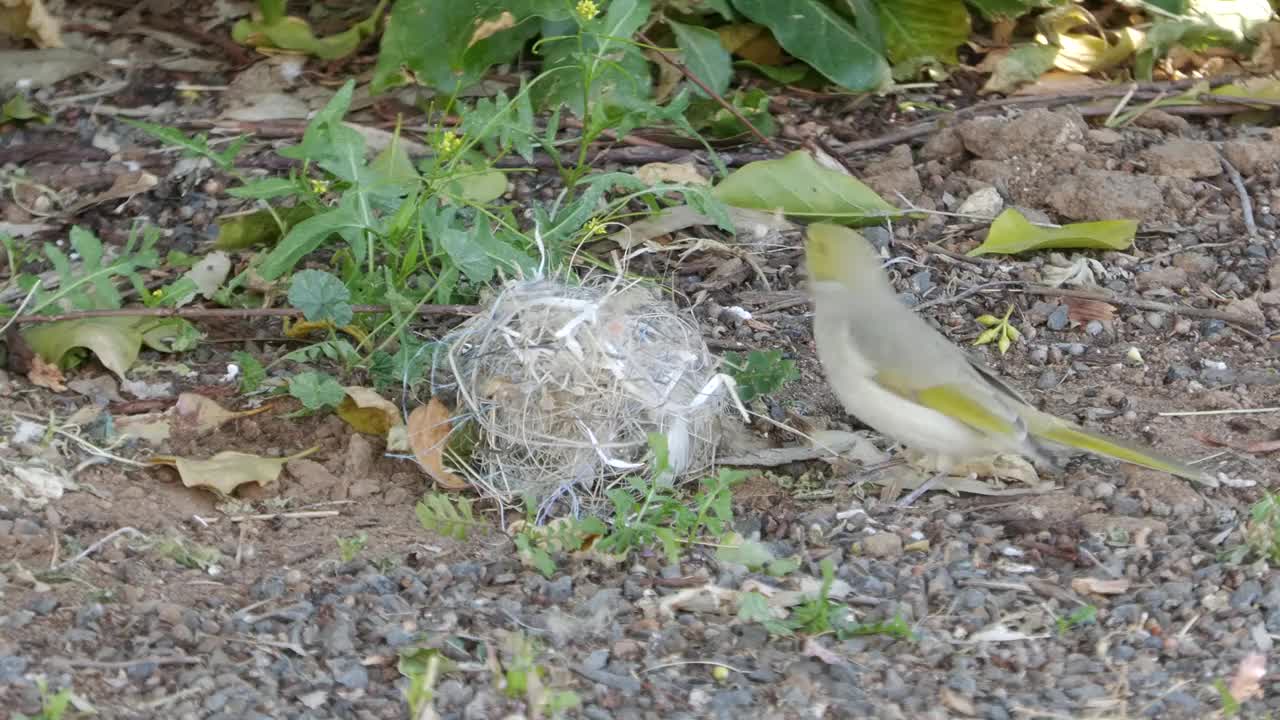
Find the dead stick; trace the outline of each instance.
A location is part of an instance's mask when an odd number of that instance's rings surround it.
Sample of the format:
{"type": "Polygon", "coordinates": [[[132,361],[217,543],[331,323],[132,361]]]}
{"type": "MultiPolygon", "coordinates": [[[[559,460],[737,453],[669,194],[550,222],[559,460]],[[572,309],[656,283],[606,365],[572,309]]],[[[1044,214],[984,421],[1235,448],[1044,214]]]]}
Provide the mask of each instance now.
{"type": "MultiPolygon", "coordinates": [[[[236,318],[270,316],[296,317],[304,314],[302,310],[291,308],[126,308],[122,309],[77,311],[53,315],[29,315],[16,317],[12,321],[19,324],[49,322],[91,318],[118,317],[236,318]]],[[[417,314],[426,316],[449,315],[472,315],[479,311],[478,305],[425,305],[418,309],[417,314]]],[[[390,307],[383,305],[356,305],[351,307],[355,314],[374,314],[390,312],[390,307]]]]}
{"type": "Polygon", "coordinates": [[[1119,296],[1110,293],[1038,286],[1030,286],[1021,288],[1021,292],[1034,295],[1074,298],[1128,306],[1142,309],[1160,311],[1187,316],[1221,320],[1253,329],[1262,329],[1262,322],[1233,313],[1207,308],[1199,308],[1181,305],[1174,305],[1145,299],[1119,296]]]}
{"type": "Polygon", "coordinates": [[[1235,167],[1225,156],[1220,154],[1221,164],[1226,171],[1234,188],[1237,192],[1241,205],[1243,220],[1250,237],[1255,238],[1259,235],[1254,217],[1252,203],[1240,172],[1235,167]]]}
{"type": "Polygon", "coordinates": [[[740,122],[759,140],[765,145],[776,152],[783,152],[782,148],[773,140],[766,136],[747,119],[738,109],[709,87],[683,64],[677,61],[660,48],[642,32],[638,36],[653,49],[662,59],[677,69],[681,74],[734,116],[740,122]]]}

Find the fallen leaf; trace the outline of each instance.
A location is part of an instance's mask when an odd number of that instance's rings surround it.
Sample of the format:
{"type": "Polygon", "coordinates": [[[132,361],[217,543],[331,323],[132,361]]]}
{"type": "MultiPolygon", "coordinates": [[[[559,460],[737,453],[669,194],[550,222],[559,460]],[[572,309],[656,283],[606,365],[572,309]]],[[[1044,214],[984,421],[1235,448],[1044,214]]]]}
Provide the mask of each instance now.
{"type": "Polygon", "coordinates": [[[967,253],[970,257],[991,254],[1013,254],[1031,250],[1056,249],[1087,249],[1120,250],[1129,248],[1132,244],[1138,224],[1136,220],[1114,220],[1074,223],[1055,228],[1048,228],[1034,225],[1015,209],[1009,208],[1000,214],[992,224],[983,243],[967,253]]]}
{"type": "Polygon", "coordinates": [[[27,375],[29,381],[34,385],[52,390],[56,392],[63,392],[68,389],[64,382],[65,378],[57,365],[45,361],[41,356],[37,354],[31,358],[31,368],[27,375]]]}
{"type": "Polygon", "coordinates": [[[407,426],[410,445],[417,460],[426,473],[435,480],[438,485],[448,490],[463,490],[470,486],[467,482],[444,467],[443,455],[451,429],[450,410],[436,398],[432,398],[426,405],[417,407],[409,416],[407,426]]]}
{"type": "Polygon", "coordinates": [[[102,203],[118,199],[129,198],[153,188],[159,183],[158,177],[142,170],[127,172],[116,176],[111,187],[97,195],[85,198],[74,204],[66,211],[67,216],[73,216],[89,208],[102,203]]]}
{"type": "Polygon", "coordinates": [[[973,702],[970,698],[950,689],[949,687],[943,686],[940,692],[940,697],[942,704],[952,711],[968,716],[977,716],[977,710],[973,702]]]}
{"type": "Polygon", "coordinates": [[[1076,593],[1089,593],[1101,595],[1112,595],[1121,594],[1128,591],[1131,583],[1125,578],[1109,579],[1102,579],[1090,577],[1080,577],[1072,580],[1071,586],[1076,593]]]}
{"type": "Polygon", "coordinates": [[[371,389],[357,386],[349,386],[344,388],[346,395],[336,410],[337,414],[357,431],[366,434],[385,437],[395,427],[403,424],[400,408],[371,389]]]}
{"type": "Polygon", "coordinates": [[[231,268],[231,260],[225,252],[215,251],[208,254],[182,276],[191,280],[197,288],[200,295],[208,299],[214,295],[224,282],[231,268]]]}
{"type": "Polygon", "coordinates": [[[809,636],[806,640],[802,651],[805,656],[815,658],[828,665],[842,665],[846,663],[843,657],[821,645],[815,637],[809,636]]]}
{"type": "Polygon", "coordinates": [[[1280,450],[1280,439],[1272,439],[1274,440],[1262,441],[1249,444],[1246,448],[1247,452],[1255,454],[1266,454],[1280,450]]]}
{"type": "Polygon", "coordinates": [[[1116,308],[1111,304],[1101,301],[1080,298],[1066,297],[1064,301],[1068,309],[1068,319],[1074,323],[1085,324],[1093,320],[1097,320],[1103,323],[1110,323],[1114,321],[1116,308]]]}
{"type": "Polygon", "coordinates": [[[31,39],[39,48],[62,48],[63,44],[60,34],[60,23],[44,6],[42,0],[4,0],[0,5],[0,32],[19,39],[31,39]]]}
{"type": "Polygon", "coordinates": [[[1266,676],[1266,656],[1258,653],[1251,653],[1241,660],[1236,673],[1231,682],[1229,688],[1231,696],[1238,702],[1243,702],[1261,696],[1262,692],[1261,680],[1266,676]]]}
{"type": "Polygon", "coordinates": [[[28,465],[12,466],[12,478],[17,483],[8,483],[7,487],[12,494],[21,501],[36,509],[42,508],[52,500],[56,500],[62,496],[66,488],[66,483],[62,476],[44,467],[28,465]]]}
{"type": "Polygon", "coordinates": [[[172,417],[175,430],[194,433],[206,433],[231,420],[256,415],[268,410],[271,406],[265,405],[258,408],[241,411],[228,410],[209,397],[196,393],[182,393],[175,404],[168,412],[172,417]]]}
{"type": "Polygon", "coordinates": [[[711,182],[699,173],[696,167],[691,163],[677,163],[653,162],[641,166],[634,171],[635,176],[646,184],[651,186],[660,183],[669,183],[693,185],[707,185],[711,182]]]}
{"type": "Polygon", "coordinates": [[[318,450],[317,446],[294,455],[280,458],[270,458],[233,451],[223,451],[207,459],[197,459],[172,456],[157,456],[150,459],[150,464],[174,467],[178,472],[185,487],[205,487],[229,496],[240,485],[255,482],[263,486],[275,481],[286,463],[310,454],[318,450]]]}
{"type": "Polygon", "coordinates": [[[138,328],[138,319],[129,317],[69,320],[37,325],[23,330],[23,337],[34,351],[47,362],[60,366],[68,352],[76,348],[85,348],[92,351],[102,365],[115,374],[123,381],[125,372],[136,361],[143,338],[138,328]]]}
{"type": "Polygon", "coordinates": [[[783,50],[767,27],[751,23],[737,23],[722,26],[717,29],[722,45],[734,55],[761,65],[782,65],[786,60],[783,50]]]}

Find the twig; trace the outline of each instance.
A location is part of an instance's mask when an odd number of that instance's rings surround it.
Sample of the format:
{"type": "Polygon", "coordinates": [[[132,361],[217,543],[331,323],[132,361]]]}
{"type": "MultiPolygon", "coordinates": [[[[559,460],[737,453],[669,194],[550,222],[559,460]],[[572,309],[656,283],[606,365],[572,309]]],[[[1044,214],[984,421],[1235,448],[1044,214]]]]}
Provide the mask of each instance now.
{"type": "Polygon", "coordinates": [[[260,514],[233,516],[229,518],[230,522],[237,523],[256,520],[270,520],[278,518],[287,519],[309,519],[330,517],[334,517],[341,514],[339,511],[333,510],[327,511],[306,511],[260,514]]]}
{"type": "Polygon", "coordinates": [[[665,61],[673,66],[687,79],[698,87],[711,98],[729,112],[740,122],[765,146],[776,152],[784,151],[777,142],[766,136],[757,128],[733,105],[709,87],[682,63],[674,59],[649,38],[642,31],[638,36],[665,61]]]}
{"type": "Polygon", "coordinates": [[[151,656],[124,661],[111,661],[77,660],[66,658],[52,658],[49,663],[60,666],[110,670],[127,668],[148,663],[159,665],[170,665],[174,664],[191,665],[197,665],[203,662],[200,658],[188,656],[151,656]]]}
{"type": "MultiPolygon", "coordinates": [[[[52,322],[89,318],[122,317],[234,318],[272,316],[294,317],[304,315],[303,311],[293,308],[141,308],[77,311],[51,315],[34,315],[18,316],[12,321],[21,324],[25,323],[52,322]]],[[[473,315],[480,309],[476,305],[425,305],[418,309],[418,314],[427,316],[442,315],[473,315]]],[[[390,307],[385,305],[352,305],[352,311],[357,314],[373,314],[390,312],[390,307]]]]}
{"type": "Polygon", "coordinates": [[[1207,308],[1199,308],[1181,305],[1175,305],[1138,298],[1119,296],[1108,292],[1075,290],[1063,288],[1055,288],[1040,286],[1026,286],[1019,291],[1029,294],[1045,296],[1068,297],[1128,306],[1142,309],[1159,311],[1193,317],[1216,319],[1254,329],[1260,329],[1263,324],[1254,319],[1228,312],[1207,308]]]}
{"type": "Polygon", "coordinates": [[[665,668],[695,665],[705,665],[724,668],[733,672],[744,675],[748,674],[746,671],[727,664],[716,661],[698,660],[686,660],[682,661],[674,661],[655,665],[644,668],[639,671],[639,675],[665,668]]]}
{"type": "Polygon", "coordinates": [[[1193,411],[1181,411],[1163,412],[1157,413],[1158,416],[1169,417],[1200,416],[1247,414],[1256,414],[1263,413],[1280,412],[1280,407],[1268,407],[1266,408],[1232,409],[1215,410],[1193,411]]]}
{"type": "Polygon", "coordinates": [[[58,572],[78,562],[93,553],[116,537],[123,534],[130,534],[139,537],[146,538],[146,535],[132,527],[122,527],[110,533],[106,536],[94,543],[77,555],[55,566],[50,568],[49,572],[58,572]]]}
{"type": "Polygon", "coordinates": [[[1176,248],[1142,258],[1144,263],[1153,263],[1157,260],[1193,250],[1213,248],[1229,246],[1235,244],[1235,242],[1222,242],[1218,243],[1203,243],[1182,247],[1176,248]]]}
{"type": "Polygon", "coordinates": [[[1258,233],[1253,211],[1252,202],[1240,173],[1225,156],[1220,155],[1221,164],[1226,171],[1239,197],[1244,222],[1250,238],[1256,238],[1258,233]]]}

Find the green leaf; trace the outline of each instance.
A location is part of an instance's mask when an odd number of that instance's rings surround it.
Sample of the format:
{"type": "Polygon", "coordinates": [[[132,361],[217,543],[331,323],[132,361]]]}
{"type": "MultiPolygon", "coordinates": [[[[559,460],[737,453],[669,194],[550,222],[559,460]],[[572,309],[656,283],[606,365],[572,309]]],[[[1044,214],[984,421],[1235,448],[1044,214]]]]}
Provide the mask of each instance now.
{"type": "Polygon", "coordinates": [[[1053,0],[967,0],[984,18],[990,21],[995,21],[1003,19],[1016,19],[1030,12],[1033,8],[1042,7],[1047,7],[1053,4],[1053,0]]]}
{"type": "Polygon", "coordinates": [[[781,46],[794,56],[803,60],[830,80],[850,90],[858,91],[879,90],[891,84],[890,69],[883,56],[846,20],[829,7],[815,0],[733,0],[734,7],[753,21],[769,28],[781,46]]]}
{"type": "Polygon", "coordinates": [[[1055,45],[1028,44],[1015,48],[997,62],[994,71],[982,89],[984,93],[1008,93],[1027,83],[1033,82],[1054,67],[1059,50],[1055,45]]]}
{"type": "Polygon", "coordinates": [[[308,270],[299,271],[293,276],[288,296],[291,305],[303,311],[307,320],[317,322],[329,321],[338,326],[348,325],[354,316],[350,302],[350,291],[341,280],[329,273],[317,270],[308,270]]]}
{"type": "Polygon", "coordinates": [[[461,541],[467,538],[469,530],[479,525],[474,516],[471,504],[467,498],[460,496],[453,498],[442,493],[432,492],[425,495],[415,507],[415,514],[424,529],[461,541]]]}
{"type": "Polygon", "coordinates": [[[806,65],[799,63],[783,66],[763,65],[747,60],[739,60],[734,62],[734,66],[753,70],[780,84],[790,85],[798,82],[808,74],[810,68],[806,65]]]}
{"type": "Polygon", "coordinates": [[[232,361],[240,367],[240,375],[239,388],[242,393],[251,393],[258,389],[266,378],[266,371],[260,361],[254,356],[244,351],[237,351],[232,353],[232,361]]]}
{"type": "Polygon", "coordinates": [[[320,247],[323,242],[332,235],[344,229],[364,230],[364,225],[356,220],[353,212],[347,206],[341,206],[304,220],[293,226],[281,241],[262,261],[258,269],[259,274],[267,281],[275,280],[291,270],[304,256],[320,247]]]}
{"type": "Polygon", "coordinates": [[[265,200],[297,194],[299,190],[298,185],[293,179],[276,177],[250,181],[241,186],[227,189],[226,193],[233,197],[251,199],[261,199],[265,200]]]}
{"type": "Polygon", "coordinates": [[[751,350],[745,358],[736,352],[725,353],[724,359],[736,383],[739,396],[744,403],[749,402],[757,397],[775,392],[786,383],[799,377],[794,361],[784,359],[782,350],[751,350]]]}
{"type": "MultiPolygon", "coordinates": [[[[708,28],[690,25],[668,20],[682,54],[682,58],[688,70],[718,95],[722,95],[728,88],[732,74],[732,65],[730,53],[722,44],[719,34],[708,28]]],[[[700,97],[707,97],[706,93],[695,86],[692,91],[700,97]]]]}
{"type": "Polygon", "coordinates": [[[539,27],[534,18],[540,16],[566,18],[569,3],[487,0],[464,2],[457,0],[398,0],[392,7],[382,39],[372,83],[373,93],[380,93],[390,88],[414,82],[448,94],[467,88],[480,80],[490,66],[513,59],[528,40],[537,34],[539,27]],[[477,30],[504,25],[507,12],[515,24],[482,37],[477,30]]]}
{"type": "MultiPolygon", "coordinates": [[[[575,22],[543,23],[542,34],[548,39],[537,47],[544,60],[543,73],[535,87],[535,101],[551,111],[565,105],[580,118],[586,117],[588,109],[596,117],[631,100],[649,97],[652,85],[649,63],[630,39],[648,19],[652,0],[612,0],[604,16],[587,22],[579,38],[575,22]],[[590,87],[584,91],[583,82],[586,77],[591,78],[590,87]],[[590,107],[584,107],[584,96],[589,95],[590,107]]],[[[626,131],[614,126],[616,132],[626,131]]]]}
{"type": "Polygon", "coordinates": [[[820,166],[808,152],[796,150],[779,159],[752,162],[731,173],[713,191],[714,196],[731,206],[768,211],[781,210],[788,215],[809,220],[824,219],[847,224],[871,224],[881,222],[885,217],[897,217],[901,212],[860,181],[848,175],[820,166]]]}
{"type": "Polygon", "coordinates": [[[992,224],[985,240],[981,245],[968,252],[969,257],[990,254],[1013,254],[1030,250],[1055,249],[1083,249],[1124,250],[1132,245],[1138,225],[1137,220],[1114,220],[1078,223],[1074,223],[1057,228],[1047,228],[1034,225],[1015,209],[1009,208],[1000,214],[992,224]]]}
{"type": "Polygon", "coordinates": [[[338,407],[346,396],[346,392],[338,382],[327,374],[311,371],[293,376],[289,383],[289,394],[299,400],[308,410],[317,410],[327,407],[338,407]]]}
{"type": "Polygon", "coordinates": [[[742,565],[755,572],[775,561],[775,557],[768,547],[757,541],[744,539],[740,536],[735,535],[722,541],[716,552],[717,561],[742,565]]]}
{"type": "Polygon", "coordinates": [[[963,0],[877,0],[878,14],[889,60],[896,64],[927,58],[950,64],[957,63],[956,51],[968,38],[970,27],[970,17],[963,0]]]}
{"type": "Polygon", "coordinates": [[[91,351],[106,368],[123,380],[126,372],[136,361],[143,339],[142,322],[152,322],[151,318],[117,317],[68,320],[36,325],[23,330],[21,334],[32,350],[48,362],[65,368],[76,359],[70,355],[72,351],[81,348],[91,351]]]}
{"type": "Polygon", "coordinates": [[[490,170],[474,169],[464,165],[460,167],[460,173],[448,183],[448,192],[466,201],[477,204],[485,204],[498,199],[507,191],[508,183],[506,174],[499,170],[490,170]]]}
{"type": "Polygon", "coordinates": [[[276,208],[274,215],[270,210],[260,209],[226,215],[216,218],[218,233],[214,243],[215,249],[224,250],[244,249],[258,245],[267,245],[274,244],[295,225],[315,215],[317,211],[308,205],[299,205],[294,207],[276,208]]]}

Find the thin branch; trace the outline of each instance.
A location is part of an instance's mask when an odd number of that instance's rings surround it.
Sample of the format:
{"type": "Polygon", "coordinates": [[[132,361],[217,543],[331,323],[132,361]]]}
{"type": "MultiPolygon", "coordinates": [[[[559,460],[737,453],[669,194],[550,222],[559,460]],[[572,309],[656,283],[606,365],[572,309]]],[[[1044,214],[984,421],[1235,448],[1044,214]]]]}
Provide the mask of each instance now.
{"type": "MultiPolygon", "coordinates": [[[[19,324],[53,322],[90,318],[117,317],[170,317],[193,318],[240,318],[269,316],[292,317],[302,316],[304,311],[294,308],[144,308],[77,311],[51,315],[34,315],[18,316],[11,321],[19,324]]],[[[425,316],[436,316],[445,315],[462,316],[473,315],[479,311],[479,307],[472,305],[425,305],[418,309],[418,314],[425,316]]],[[[356,305],[351,307],[355,314],[376,314],[390,312],[390,307],[385,305],[356,305]]]]}
{"type": "Polygon", "coordinates": [[[1255,238],[1259,235],[1254,216],[1252,203],[1241,174],[1225,156],[1220,155],[1221,164],[1227,173],[1239,197],[1244,223],[1250,237],[1255,238]]]}
{"type": "Polygon", "coordinates": [[[777,142],[766,136],[747,119],[735,106],[713,90],[708,86],[682,63],[674,59],[642,32],[638,36],[665,61],[673,66],[687,79],[698,87],[711,98],[729,112],[751,132],[760,142],[772,150],[780,153],[784,151],[777,142]]]}
{"type": "Polygon", "coordinates": [[[1260,329],[1264,326],[1257,320],[1234,313],[1207,308],[1199,308],[1182,305],[1176,305],[1138,298],[1119,296],[1108,292],[1077,290],[1039,286],[1028,286],[1020,290],[1025,293],[1035,295],[1075,298],[1128,306],[1142,309],[1159,311],[1186,316],[1220,320],[1253,329],[1260,329]]]}

